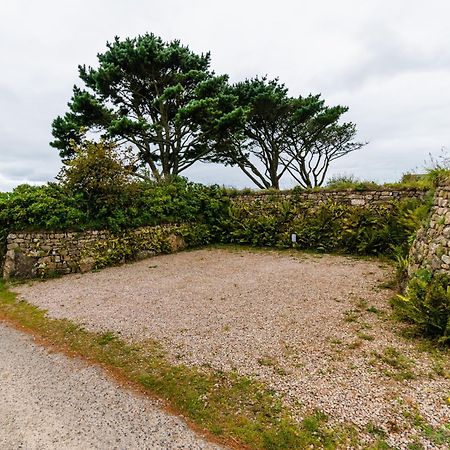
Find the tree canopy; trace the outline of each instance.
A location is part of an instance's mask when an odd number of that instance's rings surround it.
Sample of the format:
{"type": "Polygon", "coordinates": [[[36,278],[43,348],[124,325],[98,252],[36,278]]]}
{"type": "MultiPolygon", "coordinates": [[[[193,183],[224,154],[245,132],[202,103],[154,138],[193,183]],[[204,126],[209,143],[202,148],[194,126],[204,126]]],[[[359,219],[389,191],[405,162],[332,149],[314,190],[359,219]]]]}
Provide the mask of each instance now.
{"type": "Polygon", "coordinates": [[[360,148],[363,144],[354,141],[356,126],[352,123],[341,123],[341,118],[348,108],[344,106],[327,106],[320,95],[290,97],[287,87],[276,79],[272,80],[256,77],[230,85],[227,75],[217,76],[210,70],[210,53],[198,55],[177,41],[167,42],[150,33],[136,38],[121,40],[117,36],[112,43],[108,43],[106,52],[98,55],[98,68],[79,66],[79,75],[85,87],[74,86],[68,113],[53,120],[53,146],[59,149],[61,157],[67,161],[74,157],[74,148],[96,133],[113,142],[118,148],[131,147],[135,157],[130,166],[136,172],[143,169],[155,180],[179,174],[198,161],[216,162],[239,167],[255,185],[261,188],[279,188],[283,176],[290,175],[303,187],[321,186],[332,161],[360,148]]]}
{"type": "Polygon", "coordinates": [[[98,68],[79,66],[79,75],[85,87],[74,86],[68,112],[62,117],[57,117],[53,122],[53,146],[59,149],[62,157],[66,159],[73,157],[73,142],[80,143],[86,132],[96,132],[120,144],[130,144],[136,151],[138,163],[148,169],[156,180],[171,174],[178,174],[206,155],[210,150],[197,123],[186,113],[192,102],[202,102],[204,108],[216,99],[216,88],[222,85],[223,76],[217,83],[213,74],[209,71],[210,53],[198,55],[176,41],[167,43],[150,33],[136,38],[121,40],[116,37],[112,43],[108,43],[106,52],[98,55],[98,68]]]}
{"type": "Polygon", "coordinates": [[[236,165],[260,188],[279,188],[281,178],[288,172],[302,187],[320,186],[324,181],[329,166],[332,161],[360,147],[364,144],[352,142],[357,129],[353,123],[339,124],[341,117],[349,108],[340,105],[332,107],[326,106],[320,95],[289,97],[287,87],[277,80],[269,80],[265,77],[249,79],[230,86],[228,90],[233,99],[234,111],[224,111],[220,120],[213,122],[217,139],[215,154],[210,157],[226,164],[236,165]]]}

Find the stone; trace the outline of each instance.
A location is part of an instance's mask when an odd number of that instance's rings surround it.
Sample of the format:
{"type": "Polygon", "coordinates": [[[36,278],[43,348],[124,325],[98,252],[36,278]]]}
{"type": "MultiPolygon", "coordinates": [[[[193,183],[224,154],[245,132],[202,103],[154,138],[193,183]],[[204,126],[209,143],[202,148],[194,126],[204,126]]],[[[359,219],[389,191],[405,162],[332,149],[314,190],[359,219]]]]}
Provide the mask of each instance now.
{"type": "Polygon", "coordinates": [[[137,260],[141,260],[146,259],[152,257],[156,255],[156,252],[148,250],[142,250],[137,253],[136,258],[137,260]]]}
{"type": "Polygon", "coordinates": [[[445,214],[444,219],[445,226],[446,225],[450,225],[450,211],[449,211],[445,214]]]}
{"type": "Polygon", "coordinates": [[[172,234],[168,236],[168,239],[169,243],[172,252],[176,252],[185,248],[186,248],[186,244],[183,238],[184,237],[182,237],[178,235],[172,234]]]}
{"type": "Polygon", "coordinates": [[[4,265],[4,277],[7,278],[13,277],[20,278],[30,278],[36,274],[37,264],[37,258],[32,256],[27,255],[22,252],[18,252],[14,251],[12,256],[10,253],[6,258],[4,265]]]}
{"type": "Polygon", "coordinates": [[[92,257],[85,257],[80,260],[78,264],[79,270],[81,273],[85,273],[93,270],[95,266],[96,260],[92,257]]]}

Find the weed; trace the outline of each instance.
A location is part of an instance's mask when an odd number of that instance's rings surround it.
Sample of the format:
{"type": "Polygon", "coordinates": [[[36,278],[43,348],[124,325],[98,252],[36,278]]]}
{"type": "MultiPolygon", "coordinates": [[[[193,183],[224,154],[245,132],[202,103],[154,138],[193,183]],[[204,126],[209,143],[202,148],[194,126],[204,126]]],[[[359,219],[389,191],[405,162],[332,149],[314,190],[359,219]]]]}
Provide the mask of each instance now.
{"type": "Polygon", "coordinates": [[[258,364],[259,364],[262,366],[272,367],[276,365],[276,361],[274,358],[270,357],[262,357],[257,360],[258,364]]]}
{"type": "Polygon", "coordinates": [[[382,438],[386,437],[386,432],[381,428],[377,426],[371,422],[370,422],[366,425],[366,429],[368,433],[375,435],[382,438]]]}
{"type": "Polygon", "coordinates": [[[345,319],[344,317],[345,322],[351,323],[353,322],[357,322],[359,318],[359,314],[358,311],[352,310],[348,310],[350,311],[345,312],[345,319]]]}
{"type": "Polygon", "coordinates": [[[432,443],[439,446],[447,444],[448,446],[450,443],[450,423],[445,424],[438,427],[433,427],[426,422],[421,415],[416,405],[410,404],[410,408],[403,411],[404,417],[415,427],[420,430],[422,436],[432,443]]]}
{"type": "Polygon", "coordinates": [[[393,347],[386,347],[382,353],[374,352],[371,354],[377,359],[372,361],[374,365],[377,360],[389,367],[382,370],[383,374],[398,381],[410,380],[416,378],[416,376],[412,369],[413,363],[410,359],[401,354],[401,352],[393,347]]]}
{"type": "Polygon", "coordinates": [[[358,331],[357,336],[361,339],[369,341],[373,341],[375,339],[374,336],[367,334],[363,332],[359,332],[358,331]]]}
{"type": "Polygon", "coordinates": [[[357,340],[353,342],[349,344],[348,343],[348,348],[353,350],[354,349],[360,348],[362,346],[362,342],[361,340],[357,340]]]}
{"type": "Polygon", "coordinates": [[[106,345],[117,339],[117,337],[114,333],[110,332],[107,332],[100,335],[97,340],[98,344],[104,346],[102,345],[106,345]]]}
{"type": "Polygon", "coordinates": [[[368,301],[365,299],[364,298],[360,298],[357,303],[356,306],[356,308],[360,310],[364,310],[367,309],[368,305],[368,301]]]}

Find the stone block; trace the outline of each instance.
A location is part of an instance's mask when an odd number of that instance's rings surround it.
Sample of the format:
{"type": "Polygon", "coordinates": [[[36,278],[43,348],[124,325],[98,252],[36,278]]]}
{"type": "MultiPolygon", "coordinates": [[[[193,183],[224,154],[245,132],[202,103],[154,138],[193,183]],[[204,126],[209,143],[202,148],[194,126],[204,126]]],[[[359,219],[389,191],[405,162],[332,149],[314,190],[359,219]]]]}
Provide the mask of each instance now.
{"type": "Polygon", "coordinates": [[[80,260],[78,264],[79,270],[81,273],[85,273],[90,271],[94,269],[96,261],[93,257],[85,257],[80,260]]]}

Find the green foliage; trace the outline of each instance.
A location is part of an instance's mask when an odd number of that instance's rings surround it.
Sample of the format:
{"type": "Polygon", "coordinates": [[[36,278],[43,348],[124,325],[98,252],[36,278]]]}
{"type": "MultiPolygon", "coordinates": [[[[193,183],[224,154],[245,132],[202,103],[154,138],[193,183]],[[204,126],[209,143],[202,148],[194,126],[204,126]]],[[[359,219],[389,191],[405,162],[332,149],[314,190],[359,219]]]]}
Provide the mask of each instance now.
{"type": "Polygon", "coordinates": [[[107,50],[102,54],[98,54],[98,68],[79,66],[79,76],[84,84],[83,88],[75,86],[67,114],[52,121],[52,132],[55,140],[50,144],[60,150],[60,155],[65,159],[73,157],[72,141],[80,143],[86,131],[101,132],[103,136],[132,145],[135,150],[140,164],[148,169],[154,178],[158,180],[172,174],[177,175],[198,160],[206,156],[210,150],[202,138],[202,132],[196,119],[195,112],[200,103],[205,111],[211,110],[210,105],[223,100],[220,94],[227,77],[216,77],[209,71],[210,57],[209,53],[198,55],[178,41],[166,42],[153,34],[145,34],[137,37],[120,40],[117,36],[112,43],[107,43],[107,50]]]}
{"type": "Polygon", "coordinates": [[[272,80],[255,77],[235,84],[224,89],[229,98],[225,105],[219,104],[212,115],[214,120],[206,121],[206,129],[217,141],[214,153],[209,157],[215,161],[238,166],[255,185],[262,189],[272,188],[279,189],[281,178],[288,173],[303,187],[313,187],[322,185],[331,161],[359,148],[364,144],[353,142],[357,127],[352,123],[338,123],[348,108],[340,105],[332,107],[326,106],[320,95],[290,97],[286,86],[277,79],[272,80]]]}
{"type": "Polygon", "coordinates": [[[393,307],[400,316],[408,320],[417,326],[418,330],[428,336],[437,338],[440,343],[450,343],[450,279],[448,275],[436,273],[433,277],[430,272],[422,269],[417,272],[410,280],[408,284],[404,295],[399,295],[392,300],[393,307]]]}
{"type": "MultiPolygon", "coordinates": [[[[80,231],[88,229],[105,229],[114,232],[117,238],[107,252],[99,256],[100,266],[118,262],[124,258],[129,259],[141,250],[166,251],[165,242],[155,242],[146,249],[132,239],[126,230],[147,226],[153,226],[163,224],[179,224],[177,232],[189,246],[204,245],[212,242],[214,236],[222,231],[222,224],[228,217],[229,198],[223,190],[216,186],[209,187],[188,182],[182,178],[175,178],[161,183],[145,182],[133,183],[120,179],[123,183],[117,190],[114,186],[118,180],[114,177],[108,182],[100,179],[93,173],[89,179],[78,178],[79,174],[65,173],[66,185],[52,184],[36,187],[25,185],[19,186],[11,193],[0,193],[0,254],[4,254],[7,234],[12,231],[80,231]]],[[[89,167],[83,167],[86,171],[90,171],[89,167]]]]}
{"type": "Polygon", "coordinates": [[[131,177],[132,172],[129,165],[120,157],[115,145],[105,141],[97,143],[84,141],[79,145],[73,147],[74,157],[68,161],[59,174],[59,178],[68,191],[82,196],[90,211],[95,211],[97,215],[110,216],[115,209],[122,208],[128,203],[132,188],[131,177]]]}
{"type": "Polygon", "coordinates": [[[394,255],[400,251],[403,255],[408,249],[408,240],[421,224],[428,206],[424,207],[418,200],[406,200],[388,205],[378,205],[369,207],[349,206],[330,201],[317,205],[295,201],[280,201],[275,198],[263,201],[247,202],[234,201],[230,210],[230,217],[223,223],[222,242],[245,244],[257,246],[272,246],[286,248],[291,246],[291,233],[297,233],[297,248],[323,251],[335,251],[356,254],[383,254],[394,255]]]}
{"type": "Polygon", "coordinates": [[[38,186],[20,185],[12,192],[0,194],[0,231],[5,234],[8,230],[41,229],[57,230],[62,229],[83,229],[88,221],[85,202],[82,195],[71,193],[58,184],[51,183],[44,186],[38,186]]]}
{"type": "Polygon", "coordinates": [[[284,246],[280,239],[280,231],[292,218],[291,206],[290,202],[281,202],[275,201],[263,202],[259,201],[247,203],[238,201],[231,204],[230,211],[230,217],[222,223],[222,242],[245,244],[256,246],[284,246]]]}
{"type": "Polygon", "coordinates": [[[377,190],[383,187],[372,181],[363,181],[359,179],[353,175],[335,175],[328,180],[326,184],[325,188],[329,190],[345,190],[350,189],[358,191],[364,191],[373,189],[377,190]]]}
{"type": "Polygon", "coordinates": [[[152,254],[169,253],[183,248],[177,248],[177,242],[173,242],[175,237],[182,237],[186,246],[193,247],[208,244],[212,241],[211,232],[209,225],[203,224],[183,224],[181,225],[156,226],[149,229],[142,229],[137,233],[132,230],[124,230],[116,233],[108,239],[99,241],[90,248],[88,252],[82,255],[83,258],[87,257],[93,258],[96,269],[138,259],[140,257],[146,257],[152,254]]]}
{"type": "Polygon", "coordinates": [[[11,193],[0,194],[0,232],[3,245],[9,231],[77,231],[89,229],[104,229],[112,231],[115,237],[108,248],[98,248],[98,267],[132,259],[141,251],[167,252],[167,236],[155,233],[155,242],[136,241],[128,230],[142,227],[169,224],[178,226],[176,233],[184,239],[189,247],[220,242],[286,248],[291,246],[291,233],[297,233],[297,248],[358,254],[384,254],[404,257],[414,233],[428,216],[430,201],[406,200],[390,204],[360,207],[340,204],[330,200],[321,204],[308,203],[293,193],[289,201],[267,192],[262,201],[245,201],[237,197],[230,199],[228,191],[217,186],[203,186],[176,177],[161,183],[129,181],[125,168],[112,158],[98,178],[87,162],[93,157],[113,158],[109,148],[96,145],[81,155],[81,164],[70,166],[63,175],[64,184],[52,184],[38,187],[20,186],[11,193]]]}
{"type": "Polygon", "coordinates": [[[92,200],[93,192],[87,193],[85,187],[77,188],[51,183],[47,185],[36,187],[25,185],[17,187],[12,193],[0,193],[0,229],[27,230],[64,230],[109,229],[114,231],[142,226],[169,223],[197,222],[215,225],[227,215],[229,199],[217,185],[210,187],[188,182],[182,178],[174,178],[169,181],[161,183],[146,182],[130,183],[110,195],[109,187],[102,188],[95,192],[96,199],[92,200]],[[107,204],[102,206],[102,202],[107,204]]]}

